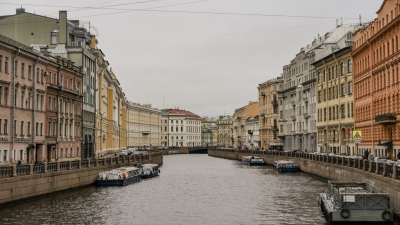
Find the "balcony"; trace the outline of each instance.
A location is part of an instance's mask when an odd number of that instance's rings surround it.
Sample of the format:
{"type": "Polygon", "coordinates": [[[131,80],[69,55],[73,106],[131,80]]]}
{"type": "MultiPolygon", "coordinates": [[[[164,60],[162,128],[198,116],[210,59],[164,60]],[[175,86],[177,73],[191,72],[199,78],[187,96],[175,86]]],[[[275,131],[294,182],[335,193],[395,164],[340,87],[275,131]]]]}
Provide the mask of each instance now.
{"type": "Polygon", "coordinates": [[[296,120],[296,116],[291,116],[291,120],[294,121],[296,120]]]}
{"type": "Polygon", "coordinates": [[[264,97],[266,96],[264,92],[261,92],[261,96],[265,96],[264,97]]]}
{"type": "Polygon", "coordinates": [[[378,123],[395,123],[396,121],[396,115],[389,113],[385,114],[383,114],[375,116],[375,122],[378,123]]]}
{"type": "Polygon", "coordinates": [[[277,106],[278,104],[279,103],[275,100],[271,101],[271,103],[273,106],[277,106]]]}
{"type": "Polygon", "coordinates": [[[278,130],[278,127],[275,125],[270,127],[272,128],[270,129],[274,130],[278,130]]]}
{"type": "Polygon", "coordinates": [[[150,131],[142,131],[142,134],[147,135],[151,134],[150,133],[150,131]]]}
{"type": "Polygon", "coordinates": [[[248,130],[248,134],[249,134],[253,135],[253,131],[252,130],[248,130]]]}
{"type": "Polygon", "coordinates": [[[296,101],[291,101],[292,106],[293,105],[296,105],[296,101]]]}
{"type": "Polygon", "coordinates": [[[312,116],[308,113],[304,113],[303,115],[304,119],[307,119],[311,117],[312,116]]]}
{"type": "Polygon", "coordinates": [[[303,100],[304,102],[308,102],[309,100],[309,98],[308,97],[304,97],[303,100]]]}
{"type": "Polygon", "coordinates": [[[263,119],[265,117],[265,113],[262,113],[261,116],[263,119]]]}
{"type": "Polygon", "coordinates": [[[307,129],[303,129],[303,134],[308,134],[309,133],[307,129]]]}
{"type": "Polygon", "coordinates": [[[280,117],[279,122],[286,122],[288,120],[281,118],[280,117]]]}

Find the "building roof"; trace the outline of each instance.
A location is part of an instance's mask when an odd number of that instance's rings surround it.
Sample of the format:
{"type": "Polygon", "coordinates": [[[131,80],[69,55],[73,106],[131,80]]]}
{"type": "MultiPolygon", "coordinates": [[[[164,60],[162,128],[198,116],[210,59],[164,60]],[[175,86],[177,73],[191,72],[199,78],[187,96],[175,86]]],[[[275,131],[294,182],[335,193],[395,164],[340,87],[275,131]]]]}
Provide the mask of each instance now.
{"type": "Polygon", "coordinates": [[[185,116],[186,117],[198,118],[201,119],[201,117],[189,111],[176,109],[166,109],[166,111],[167,111],[171,114],[181,114],[185,116]]]}

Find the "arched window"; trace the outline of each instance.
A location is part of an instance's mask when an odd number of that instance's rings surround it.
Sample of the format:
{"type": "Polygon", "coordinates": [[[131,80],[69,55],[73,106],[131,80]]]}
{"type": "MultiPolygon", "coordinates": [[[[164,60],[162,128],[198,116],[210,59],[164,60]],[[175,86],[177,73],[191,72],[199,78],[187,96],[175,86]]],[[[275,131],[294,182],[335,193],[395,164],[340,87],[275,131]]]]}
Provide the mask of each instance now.
{"type": "Polygon", "coordinates": [[[344,63],[342,62],[340,66],[341,66],[341,76],[344,76],[344,63]]]}
{"type": "Polygon", "coordinates": [[[348,61],[348,73],[352,73],[352,61],[350,58],[348,61]]]}

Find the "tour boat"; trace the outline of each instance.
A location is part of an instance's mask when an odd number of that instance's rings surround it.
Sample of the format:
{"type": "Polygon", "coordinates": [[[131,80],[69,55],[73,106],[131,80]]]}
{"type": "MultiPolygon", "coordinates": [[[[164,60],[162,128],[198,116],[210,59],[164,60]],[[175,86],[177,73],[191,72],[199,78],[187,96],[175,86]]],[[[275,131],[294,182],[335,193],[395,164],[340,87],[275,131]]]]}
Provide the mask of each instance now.
{"type": "Polygon", "coordinates": [[[317,196],[318,203],[320,204],[321,210],[327,218],[329,224],[336,222],[371,222],[388,223],[392,224],[393,218],[393,210],[390,206],[390,195],[381,191],[381,190],[365,182],[347,181],[328,181],[328,190],[321,193],[317,196]]]}
{"type": "Polygon", "coordinates": [[[130,183],[140,181],[141,176],[139,168],[133,167],[124,167],[102,172],[99,173],[99,177],[96,181],[96,185],[101,187],[108,186],[124,186],[130,183]]]}
{"type": "Polygon", "coordinates": [[[242,158],[242,162],[246,165],[265,165],[266,163],[264,159],[259,157],[253,156],[243,156],[242,158]]]}
{"type": "Polygon", "coordinates": [[[157,167],[160,165],[156,164],[142,164],[144,165],[139,164],[139,166],[141,173],[141,178],[144,179],[154,177],[159,175],[159,173],[161,173],[160,169],[157,167]]]}
{"type": "Polygon", "coordinates": [[[297,164],[292,161],[288,161],[282,160],[280,161],[275,161],[274,163],[274,167],[280,172],[295,172],[299,171],[299,168],[297,164]]]}

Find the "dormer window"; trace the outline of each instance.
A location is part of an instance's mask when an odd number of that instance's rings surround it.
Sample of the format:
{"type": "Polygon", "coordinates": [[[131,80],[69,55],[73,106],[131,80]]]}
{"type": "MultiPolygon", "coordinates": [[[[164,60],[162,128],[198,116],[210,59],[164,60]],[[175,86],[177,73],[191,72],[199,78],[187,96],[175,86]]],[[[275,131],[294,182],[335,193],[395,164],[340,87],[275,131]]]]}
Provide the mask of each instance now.
{"type": "Polygon", "coordinates": [[[57,44],[57,32],[51,32],[51,44],[57,44]]]}

